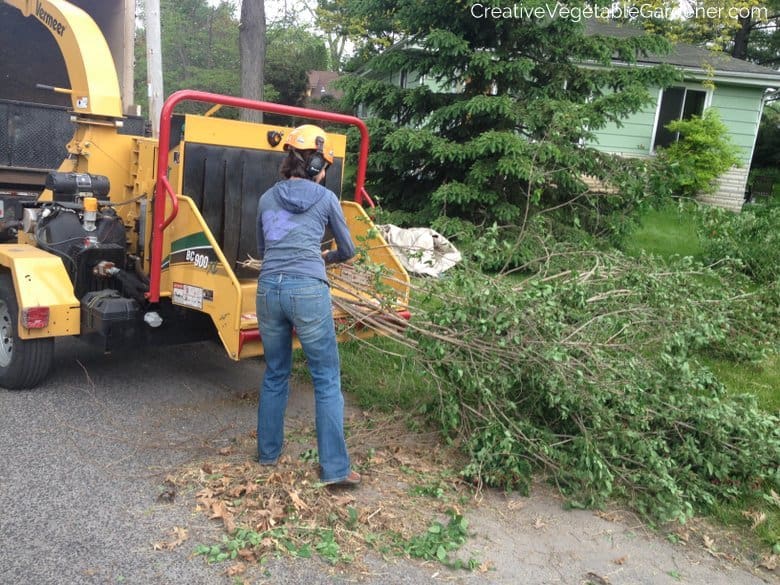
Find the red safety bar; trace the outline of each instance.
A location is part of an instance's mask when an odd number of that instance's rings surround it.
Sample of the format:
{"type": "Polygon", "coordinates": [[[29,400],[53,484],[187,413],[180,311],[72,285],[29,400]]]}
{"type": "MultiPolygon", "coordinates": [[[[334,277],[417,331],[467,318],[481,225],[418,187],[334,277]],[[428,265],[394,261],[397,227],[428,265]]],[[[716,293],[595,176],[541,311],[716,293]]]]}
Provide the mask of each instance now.
{"type": "Polygon", "coordinates": [[[356,126],[360,132],[360,143],[354,200],[361,205],[365,202],[373,208],[374,204],[364,187],[369,146],[368,130],[364,122],[358,118],[346,115],[247,99],[243,98],[191,90],[181,90],[168,97],[162,108],[160,123],[158,156],[157,179],[154,199],[151,244],[149,302],[159,302],[160,294],[163,241],[163,232],[176,216],[178,211],[178,201],[168,180],[168,161],[170,145],[171,120],[174,108],[182,101],[196,101],[257,110],[270,113],[313,119],[356,126]],[[166,197],[172,201],[172,211],[170,216],[165,217],[166,197]]]}

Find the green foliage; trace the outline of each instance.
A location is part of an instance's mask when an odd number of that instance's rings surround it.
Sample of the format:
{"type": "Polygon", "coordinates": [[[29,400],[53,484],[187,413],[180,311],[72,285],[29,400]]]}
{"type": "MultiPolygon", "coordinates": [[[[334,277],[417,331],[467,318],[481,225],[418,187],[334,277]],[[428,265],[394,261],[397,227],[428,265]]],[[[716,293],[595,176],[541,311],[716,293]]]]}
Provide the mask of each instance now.
{"type": "Polygon", "coordinates": [[[304,104],[308,87],[308,72],[312,70],[327,70],[329,66],[327,50],[323,41],[301,26],[286,26],[270,27],[267,32],[267,45],[265,71],[265,81],[276,89],[279,94],[279,103],[300,106],[304,104]]]}
{"type": "Polygon", "coordinates": [[[712,373],[698,364],[694,355],[704,350],[714,355],[749,358],[760,356],[762,348],[774,348],[780,332],[780,287],[752,292],[748,282],[724,268],[716,272],[685,258],[664,263],[647,256],[634,259],[559,246],[551,250],[543,272],[523,278],[490,277],[463,269],[451,271],[446,278],[431,284],[427,311],[417,317],[438,335],[416,334],[422,361],[430,366],[441,395],[430,404],[430,413],[447,437],[459,441],[470,460],[463,474],[473,481],[509,488],[526,487],[534,469],[545,469],[575,505],[597,506],[616,496],[626,497],[639,512],[653,521],[686,520],[697,510],[707,509],[733,497],[780,489],[780,420],[760,410],[750,397],[729,397],[712,373]]]}
{"type": "Polygon", "coordinates": [[[365,106],[377,119],[371,124],[373,150],[368,177],[371,189],[389,209],[415,213],[417,221],[429,223],[439,216],[454,217],[479,225],[519,224],[535,212],[553,207],[566,208],[560,219],[578,218],[582,226],[598,231],[612,229],[613,218],[641,202],[646,191],[632,162],[621,161],[582,145],[596,130],[621,119],[650,103],[649,84],[664,86],[677,77],[672,68],[610,67],[615,53],[630,63],[644,51],[663,52],[667,47],[664,41],[650,37],[616,38],[585,35],[583,25],[563,18],[547,21],[473,18],[468,6],[439,0],[424,4],[402,0],[372,0],[354,3],[358,9],[382,15],[406,41],[378,55],[365,68],[371,72],[342,81],[348,103],[365,106]],[[589,194],[581,176],[590,175],[618,183],[620,192],[604,196],[589,194]],[[394,81],[400,75],[407,79],[404,88],[394,81]],[[581,67],[584,62],[595,63],[601,67],[581,67]]]}
{"type": "Polygon", "coordinates": [[[780,206],[762,203],[753,205],[746,205],[740,213],[736,214],[717,208],[704,208],[700,217],[700,237],[704,245],[707,258],[714,261],[724,258],[730,258],[738,260],[742,271],[759,283],[767,284],[780,282],[780,211],[780,206]]]}
{"type": "MultiPolygon", "coordinates": [[[[237,95],[240,87],[240,62],[238,40],[238,26],[232,5],[224,2],[212,7],[204,0],[160,0],[160,10],[162,37],[162,54],[165,96],[184,88],[237,95]]],[[[148,108],[146,81],[145,33],[140,29],[136,35],[135,95],[144,108],[148,108]]],[[[198,111],[196,104],[184,104],[181,110],[198,111]]]]}
{"type": "Polygon", "coordinates": [[[673,121],[667,125],[667,129],[679,133],[679,140],[664,149],[660,149],[657,157],[659,172],[664,176],[667,187],[674,196],[693,198],[700,194],[713,193],[717,187],[717,179],[733,166],[739,164],[738,151],[728,138],[728,130],[721,120],[716,110],[707,109],[701,117],[695,116],[689,119],[673,121]]]}
{"type": "MultiPolygon", "coordinates": [[[[754,168],[760,168],[761,172],[768,171],[776,171],[780,165],[780,105],[775,102],[771,102],[764,109],[757,136],[756,143],[751,166],[754,168]]],[[[778,34],[778,41],[780,41],[780,34],[778,34]]]]}
{"type": "Polygon", "coordinates": [[[405,541],[400,541],[396,544],[407,555],[412,558],[439,562],[451,568],[466,569],[471,570],[478,566],[478,562],[473,559],[464,562],[460,559],[451,559],[450,554],[460,548],[468,540],[468,521],[461,515],[453,511],[449,511],[449,522],[445,525],[439,522],[432,522],[424,533],[405,541]]]}

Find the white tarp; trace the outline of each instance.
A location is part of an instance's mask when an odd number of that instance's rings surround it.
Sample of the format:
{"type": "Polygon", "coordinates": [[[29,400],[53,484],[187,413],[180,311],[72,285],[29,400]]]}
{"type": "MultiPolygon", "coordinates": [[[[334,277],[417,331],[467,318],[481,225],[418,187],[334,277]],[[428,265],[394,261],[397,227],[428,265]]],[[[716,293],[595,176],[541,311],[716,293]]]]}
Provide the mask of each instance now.
{"type": "Polygon", "coordinates": [[[390,224],[377,226],[387,243],[399,258],[405,269],[409,272],[422,275],[437,276],[461,261],[461,254],[449,240],[434,230],[427,228],[403,228],[390,224]]]}

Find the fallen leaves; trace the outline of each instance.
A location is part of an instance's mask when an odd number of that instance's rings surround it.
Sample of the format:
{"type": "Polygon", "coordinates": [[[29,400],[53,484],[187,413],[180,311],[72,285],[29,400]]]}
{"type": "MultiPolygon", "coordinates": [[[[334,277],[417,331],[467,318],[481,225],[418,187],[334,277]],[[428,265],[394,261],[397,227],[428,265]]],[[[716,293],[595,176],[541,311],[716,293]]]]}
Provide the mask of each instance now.
{"type": "Polygon", "coordinates": [[[153,550],[171,550],[179,546],[183,543],[188,540],[189,537],[187,528],[178,527],[174,527],[170,534],[174,537],[170,540],[156,542],[152,544],[153,550]]]}
{"type": "Polygon", "coordinates": [[[443,453],[435,439],[402,442],[408,434],[401,425],[384,421],[378,425],[374,422],[361,427],[359,421],[350,421],[350,441],[360,446],[350,448],[354,466],[359,469],[364,479],[362,488],[356,491],[334,490],[323,486],[319,479],[319,465],[311,456],[314,428],[288,429],[286,453],[274,467],[259,466],[246,455],[256,449],[255,437],[250,433],[236,439],[228,450],[219,451],[213,459],[186,471],[176,480],[182,491],[185,485],[194,491],[198,510],[211,520],[220,522],[228,538],[243,542],[232,554],[231,576],[241,575],[247,564],[258,562],[270,554],[308,555],[308,550],[321,552],[315,539],[325,532],[330,533],[340,557],[358,560],[365,549],[378,546],[377,539],[385,539],[388,546],[395,539],[411,538],[457,505],[464,492],[472,489],[451,473],[453,456],[443,453]],[[243,536],[248,530],[254,534],[251,544],[243,536]],[[301,457],[297,456],[295,442],[299,442],[301,457]]]}
{"type": "Polygon", "coordinates": [[[780,555],[774,554],[766,555],[759,564],[759,566],[768,570],[773,571],[777,570],[780,566],[780,555]]]}

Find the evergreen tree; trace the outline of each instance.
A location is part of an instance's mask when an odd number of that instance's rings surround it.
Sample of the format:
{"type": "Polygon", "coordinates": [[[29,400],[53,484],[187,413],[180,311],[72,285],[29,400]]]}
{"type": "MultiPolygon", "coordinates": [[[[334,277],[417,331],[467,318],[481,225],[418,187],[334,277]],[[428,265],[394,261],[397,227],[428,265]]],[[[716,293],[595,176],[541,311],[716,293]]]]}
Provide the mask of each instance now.
{"type": "MultiPolygon", "coordinates": [[[[554,207],[574,207],[578,218],[595,224],[604,216],[638,201],[645,189],[631,163],[582,146],[594,131],[639,110],[651,100],[648,87],[669,85],[677,74],[669,67],[644,68],[630,66],[640,53],[668,51],[667,40],[651,36],[628,36],[621,38],[586,35],[583,22],[573,18],[530,18],[508,14],[505,3],[467,0],[433,0],[423,3],[413,0],[354,0],[353,9],[383,15],[376,22],[391,23],[406,39],[373,58],[359,73],[343,82],[347,102],[371,112],[372,150],[369,178],[371,191],[386,207],[417,213],[416,221],[431,221],[440,216],[453,216],[477,223],[520,224],[532,211],[554,207]],[[621,194],[588,196],[581,176],[590,175],[622,185],[621,194]],[[612,64],[616,57],[623,65],[612,64]]],[[[523,2],[525,9],[547,11],[549,2],[523,2]]]]}

